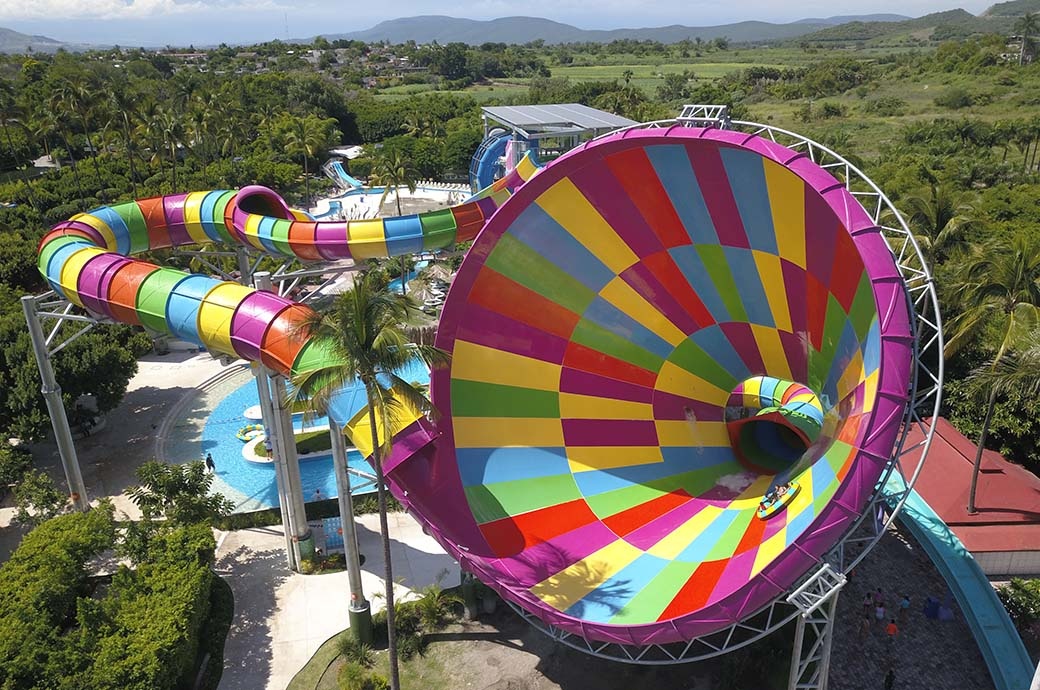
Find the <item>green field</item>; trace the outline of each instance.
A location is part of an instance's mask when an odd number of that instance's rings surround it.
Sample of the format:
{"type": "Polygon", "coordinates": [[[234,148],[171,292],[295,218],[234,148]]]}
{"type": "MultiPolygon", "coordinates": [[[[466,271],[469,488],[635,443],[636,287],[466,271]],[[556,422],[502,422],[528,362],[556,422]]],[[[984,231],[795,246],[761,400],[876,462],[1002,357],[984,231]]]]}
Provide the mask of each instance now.
{"type": "Polygon", "coordinates": [[[375,97],[381,100],[403,100],[418,94],[431,94],[435,93],[459,95],[465,95],[473,98],[478,103],[482,104],[499,99],[527,95],[528,85],[521,83],[511,83],[495,82],[489,85],[480,84],[472,86],[464,90],[455,90],[443,91],[430,84],[418,84],[387,87],[379,90],[375,97]]]}
{"type": "Polygon", "coordinates": [[[552,67],[552,77],[564,77],[574,81],[596,81],[623,80],[626,71],[632,71],[631,84],[652,95],[658,85],[664,83],[664,75],[670,73],[681,73],[686,70],[692,71],[697,79],[717,79],[725,75],[753,66],[769,66],[783,68],[788,65],[768,62],[699,62],[690,61],[681,63],[629,64],[552,67]]]}

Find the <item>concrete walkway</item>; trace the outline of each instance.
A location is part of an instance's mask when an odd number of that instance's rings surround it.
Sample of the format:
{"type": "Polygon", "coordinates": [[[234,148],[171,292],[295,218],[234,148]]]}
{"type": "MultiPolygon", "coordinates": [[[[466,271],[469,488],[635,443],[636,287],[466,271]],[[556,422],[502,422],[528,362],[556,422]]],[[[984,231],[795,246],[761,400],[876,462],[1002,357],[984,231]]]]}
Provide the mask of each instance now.
{"type": "MultiPolygon", "coordinates": [[[[306,575],[292,573],[287,567],[284,552],[284,536],[280,526],[236,531],[221,535],[217,553],[217,569],[230,585],[235,595],[235,616],[226,642],[224,671],[219,690],[283,690],[323,642],[348,626],[349,587],[346,572],[306,575]]],[[[460,576],[457,564],[407,514],[395,513],[389,516],[394,577],[397,583],[396,598],[406,598],[411,591],[436,583],[449,587],[459,583],[460,576]]],[[[383,608],[383,557],[377,515],[365,515],[358,519],[359,548],[366,559],[362,567],[364,590],[375,612],[383,608]]]]}
{"type": "MultiPolygon", "coordinates": [[[[169,411],[186,396],[194,394],[195,388],[224,369],[220,362],[206,354],[180,349],[165,355],[148,355],[139,360],[137,373],[129,382],[127,395],[119,406],[107,415],[105,428],[90,436],[76,441],[75,445],[88,495],[93,501],[106,496],[112,498],[117,510],[134,518],[139,517],[139,511],[122,492],[138,483],[135,474],[137,467],[154,457],[156,435],[169,411]]],[[[56,445],[49,440],[31,447],[35,468],[45,470],[63,491],[67,489],[56,445]]],[[[20,541],[23,532],[11,524],[15,511],[9,500],[0,510],[0,558],[6,559],[20,541]]]]}

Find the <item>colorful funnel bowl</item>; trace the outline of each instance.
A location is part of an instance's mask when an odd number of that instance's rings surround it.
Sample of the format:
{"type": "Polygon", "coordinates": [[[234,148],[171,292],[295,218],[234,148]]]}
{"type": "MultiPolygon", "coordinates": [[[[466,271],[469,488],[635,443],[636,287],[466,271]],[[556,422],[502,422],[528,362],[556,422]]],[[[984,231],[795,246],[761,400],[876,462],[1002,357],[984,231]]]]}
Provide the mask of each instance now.
{"type": "Polygon", "coordinates": [[[802,154],[740,132],[678,127],[668,130],[636,130],[594,141],[551,163],[499,208],[472,246],[444,308],[437,343],[454,354],[450,369],[434,372],[432,393],[439,412],[435,437],[408,459],[395,458],[387,474],[395,492],[463,564],[508,599],[549,623],[589,639],[639,645],[690,640],[743,620],[790,590],[846,533],[863,510],[892,452],[905,411],[913,345],[906,292],[890,250],[873,221],[844,186],[802,154]],[[776,455],[752,466],[733,448],[725,414],[735,390],[754,377],[767,377],[812,400],[813,434],[755,438],[757,452],[776,455]],[[782,512],[764,521],[755,514],[769,488],[787,480],[801,488],[782,512]]]}

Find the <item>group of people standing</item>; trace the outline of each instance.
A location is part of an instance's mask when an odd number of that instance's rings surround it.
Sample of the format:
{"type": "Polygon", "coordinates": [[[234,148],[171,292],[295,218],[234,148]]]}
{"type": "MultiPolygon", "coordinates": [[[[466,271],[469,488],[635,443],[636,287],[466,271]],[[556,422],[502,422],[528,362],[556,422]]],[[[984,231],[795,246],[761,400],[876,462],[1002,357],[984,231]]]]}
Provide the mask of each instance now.
{"type": "Polygon", "coordinates": [[[906,623],[911,602],[909,595],[905,595],[892,607],[898,612],[895,616],[887,606],[882,588],[878,587],[873,593],[868,592],[863,601],[863,619],[861,627],[861,637],[865,637],[870,631],[875,622],[883,628],[890,641],[894,643],[899,634],[899,626],[906,623]]]}
{"type": "MultiPolygon", "coordinates": [[[[888,640],[889,651],[893,648],[900,633],[900,626],[907,623],[911,601],[909,595],[904,594],[897,603],[888,608],[882,588],[878,587],[875,591],[866,593],[863,602],[863,614],[860,631],[860,639],[866,638],[876,624],[882,628],[888,640]],[[894,616],[892,609],[896,611],[894,616]]],[[[894,669],[890,666],[884,680],[884,690],[893,690],[895,681],[894,669]]]]}

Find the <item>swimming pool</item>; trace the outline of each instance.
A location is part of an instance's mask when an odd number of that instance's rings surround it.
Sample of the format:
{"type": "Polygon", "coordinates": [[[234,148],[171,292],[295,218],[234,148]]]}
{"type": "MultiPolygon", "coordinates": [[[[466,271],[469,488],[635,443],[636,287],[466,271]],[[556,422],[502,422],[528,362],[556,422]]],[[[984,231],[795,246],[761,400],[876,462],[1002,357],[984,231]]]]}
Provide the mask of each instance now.
{"type": "MultiPolygon", "coordinates": [[[[244,444],[236,438],[237,430],[253,421],[243,416],[245,410],[260,403],[255,382],[250,379],[223,399],[208,416],[202,434],[202,452],[212,454],[218,478],[225,484],[247,498],[237,510],[255,510],[279,506],[274,465],[270,463],[259,463],[246,460],[242,454],[244,444]]],[[[300,471],[303,495],[307,502],[315,501],[315,490],[320,491],[321,500],[338,497],[331,453],[300,460],[300,471]]],[[[356,450],[348,450],[348,466],[372,474],[372,468],[356,450]]],[[[355,493],[372,493],[376,488],[361,478],[351,474],[351,483],[355,493]]],[[[307,427],[327,423],[327,418],[322,417],[306,421],[307,427]]],[[[294,427],[299,429],[303,423],[301,415],[294,415],[294,427]]]]}
{"type": "MultiPolygon", "coordinates": [[[[407,281],[410,282],[416,278],[421,270],[427,266],[429,262],[425,260],[415,262],[414,269],[408,272],[407,281]]],[[[388,282],[388,288],[390,291],[399,293],[403,292],[402,287],[402,279],[399,277],[388,282]]]]}

